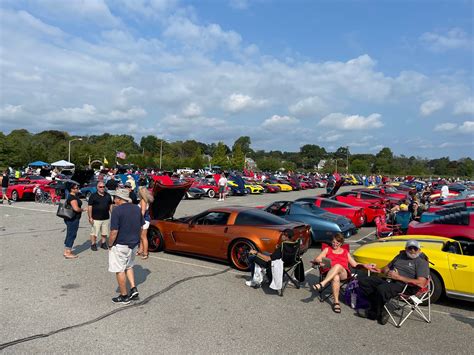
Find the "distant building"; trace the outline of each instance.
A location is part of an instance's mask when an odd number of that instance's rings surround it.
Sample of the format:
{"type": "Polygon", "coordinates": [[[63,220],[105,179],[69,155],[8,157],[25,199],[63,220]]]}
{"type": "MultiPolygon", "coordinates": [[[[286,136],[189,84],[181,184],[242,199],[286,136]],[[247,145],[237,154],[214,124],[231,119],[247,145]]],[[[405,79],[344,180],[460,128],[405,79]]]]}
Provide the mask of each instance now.
{"type": "Polygon", "coordinates": [[[317,166],[317,170],[319,171],[319,170],[323,169],[327,161],[325,160],[320,160],[317,166]]]}
{"type": "Polygon", "coordinates": [[[246,157],[245,160],[245,167],[246,165],[247,169],[249,169],[253,170],[257,168],[257,164],[256,163],[252,158],[246,157]]]}

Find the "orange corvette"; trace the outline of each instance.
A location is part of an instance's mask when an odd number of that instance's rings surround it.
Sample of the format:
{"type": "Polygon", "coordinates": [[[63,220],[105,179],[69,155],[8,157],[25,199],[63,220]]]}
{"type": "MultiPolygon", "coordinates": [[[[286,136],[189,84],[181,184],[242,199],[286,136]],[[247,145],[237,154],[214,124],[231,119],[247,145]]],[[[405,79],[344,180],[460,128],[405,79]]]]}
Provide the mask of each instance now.
{"type": "Polygon", "coordinates": [[[148,233],[149,251],[167,251],[202,256],[208,258],[226,261],[239,270],[248,270],[248,253],[250,249],[271,253],[274,251],[283,230],[291,228],[294,232],[293,240],[300,239],[302,254],[308,249],[310,242],[310,227],[305,224],[287,221],[279,217],[258,209],[238,206],[213,208],[193,216],[173,220],[174,213],[185,192],[189,188],[190,184],[167,186],[156,184],[154,188],[155,199],[150,208],[150,214],[152,219],[148,233]]]}

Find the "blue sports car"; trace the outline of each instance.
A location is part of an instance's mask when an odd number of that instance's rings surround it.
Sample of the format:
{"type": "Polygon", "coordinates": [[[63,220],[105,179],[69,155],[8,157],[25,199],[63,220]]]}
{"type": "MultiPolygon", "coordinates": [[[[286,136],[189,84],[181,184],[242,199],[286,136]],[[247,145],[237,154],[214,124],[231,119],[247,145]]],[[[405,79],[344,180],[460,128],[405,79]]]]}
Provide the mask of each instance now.
{"type": "Polygon", "coordinates": [[[265,211],[281,217],[287,220],[292,221],[302,222],[311,226],[311,236],[313,242],[330,242],[336,233],[341,233],[346,239],[356,233],[357,229],[350,219],[342,216],[327,212],[310,202],[277,201],[264,208],[265,211]]]}

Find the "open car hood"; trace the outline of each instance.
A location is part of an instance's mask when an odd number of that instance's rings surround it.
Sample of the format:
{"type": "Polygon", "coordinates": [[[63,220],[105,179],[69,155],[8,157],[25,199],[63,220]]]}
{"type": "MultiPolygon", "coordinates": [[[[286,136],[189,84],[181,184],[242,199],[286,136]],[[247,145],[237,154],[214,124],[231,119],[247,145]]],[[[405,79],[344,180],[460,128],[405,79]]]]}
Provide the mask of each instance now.
{"type": "Polygon", "coordinates": [[[164,185],[157,181],[156,180],[153,190],[154,201],[150,206],[150,215],[152,219],[159,220],[168,219],[173,217],[177,207],[182,199],[187,190],[192,186],[192,182],[187,182],[183,184],[173,185],[164,185]]]}

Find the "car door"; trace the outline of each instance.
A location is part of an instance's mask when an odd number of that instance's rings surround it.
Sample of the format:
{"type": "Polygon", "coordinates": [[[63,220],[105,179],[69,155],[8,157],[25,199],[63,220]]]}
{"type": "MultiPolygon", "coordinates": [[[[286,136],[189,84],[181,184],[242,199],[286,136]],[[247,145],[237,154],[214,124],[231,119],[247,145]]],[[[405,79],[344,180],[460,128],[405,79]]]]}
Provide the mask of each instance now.
{"type": "Polygon", "coordinates": [[[220,257],[222,248],[227,230],[227,222],[230,214],[226,212],[210,211],[199,216],[190,223],[184,228],[173,233],[176,245],[180,251],[214,257],[220,257]]]}
{"type": "Polygon", "coordinates": [[[449,270],[452,278],[455,289],[451,291],[456,293],[469,294],[472,298],[474,295],[474,256],[457,254],[452,253],[448,253],[449,270]]]}

